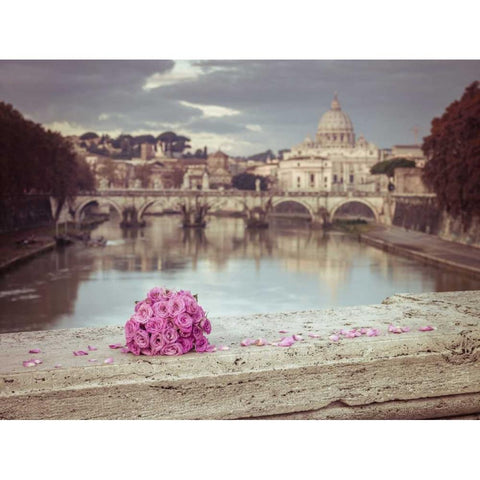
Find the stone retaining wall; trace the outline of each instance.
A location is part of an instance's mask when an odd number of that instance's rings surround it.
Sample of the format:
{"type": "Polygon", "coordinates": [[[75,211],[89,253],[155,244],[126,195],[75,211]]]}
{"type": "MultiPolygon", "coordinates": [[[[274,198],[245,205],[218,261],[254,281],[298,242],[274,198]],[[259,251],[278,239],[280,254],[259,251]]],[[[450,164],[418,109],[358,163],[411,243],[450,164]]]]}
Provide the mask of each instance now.
{"type": "Polygon", "coordinates": [[[379,305],[339,308],[324,310],[212,319],[211,343],[229,345],[230,350],[201,354],[192,353],[178,357],[137,357],[108,348],[109,343],[123,342],[123,327],[0,334],[0,419],[281,419],[415,419],[455,417],[474,418],[480,414],[480,292],[450,292],[415,295],[394,295],[379,305]],[[244,337],[279,339],[282,328],[305,338],[288,348],[269,346],[240,347],[240,342],[244,337]],[[328,338],[335,330],[375,326],[381,330],[381,335],[374,337],[343,338],[335,343],[328,338]],[[387,333],[390,323],[410,327],[411,331],[400,334],[387,333]],[[74,357],[72,351],[80,349],[87,350],[87,344],[99,347],[88,356],[74,357]],[[43,359],[43,364],[28,368],[22,366],[22,361],[33,357],[43,359]],[[434,326],[434,331],[424,332],[417,330],[427,324],[434,326]],[[27,352],[33,348],[40,348],[43,352],[35,356],[27,352]],[[107,356],[113,358],[113,364],[102,363],[107,356]],[[308,333],[320,334],[321,338],[309,338],[308,333]],[[94,357],[98,363],[87,362],[94,357]]]}

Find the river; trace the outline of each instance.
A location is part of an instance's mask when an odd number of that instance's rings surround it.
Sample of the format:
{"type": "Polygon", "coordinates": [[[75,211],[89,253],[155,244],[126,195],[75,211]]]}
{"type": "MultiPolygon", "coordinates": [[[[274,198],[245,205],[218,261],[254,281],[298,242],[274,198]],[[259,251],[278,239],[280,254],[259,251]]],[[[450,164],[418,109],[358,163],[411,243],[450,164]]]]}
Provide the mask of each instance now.
{"type": "Polygon", "coordinates": [[[149,216],[147,228],[137,231],[121,231],[117,218],[103,223],[91,234],[108,238],[106,247],[86,247],[80,244],[44,254],[0,276],[0,332],[24,331],[124,324],[133,311],[135,301],[143,299],[150,288],[160,286],[189,290],[199,295],[199,302],[211,317],[239,314],[294,311],[339,306],[377,304],[388,296],[398,293],[480,289],[480,281],[388,253],[364,244],[341,232],[312,230],[305,223],[289,224],[278,222],[265,231],[246,231],[242,219],[211,217],[205,230],[183,230],[178,216],[149,216]]]}

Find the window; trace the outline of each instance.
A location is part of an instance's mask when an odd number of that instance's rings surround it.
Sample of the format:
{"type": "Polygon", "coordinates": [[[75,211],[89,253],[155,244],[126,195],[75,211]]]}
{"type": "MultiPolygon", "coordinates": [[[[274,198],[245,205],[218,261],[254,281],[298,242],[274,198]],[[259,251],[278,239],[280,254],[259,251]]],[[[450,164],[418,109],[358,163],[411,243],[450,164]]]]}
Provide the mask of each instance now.
{"type": "Polygon", "coordinates": [[[301,177],[298,176],[297,179],[297,188],[300,188],[301,184],[301,177]]]}
{"type": "Polygon", "coordinates": [[[349,178],[350,183],[354,183],[354,175],[350,175],[349,178]]]}
{"type": "Polygon", "coordinates": [[[315,176],[312,172],[310,175],[310,187],[314,187],[315,185],[315,176]]]}
{"type": "Polygon", "coordinates": [[[326,185],[328,182],[328,177],[324,177],[324,181],[326,185]]]}
{"type": "Polygon", "coordinates": [[[337,175],[335,173],[333,176],[333,183],[337,183],[338,179],[337,175]]]}

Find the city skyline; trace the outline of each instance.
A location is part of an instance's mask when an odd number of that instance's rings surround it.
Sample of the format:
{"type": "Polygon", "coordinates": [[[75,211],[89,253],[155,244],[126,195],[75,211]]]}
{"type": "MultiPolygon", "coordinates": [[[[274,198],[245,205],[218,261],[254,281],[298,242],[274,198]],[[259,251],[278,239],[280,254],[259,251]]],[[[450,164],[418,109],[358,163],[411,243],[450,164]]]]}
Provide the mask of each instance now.
{"type": "Polygon", "coordinates": [[[89,131],[116,136],[122,133],[157,135],[168,129],[191,138],[192,152],[205,146],[211,151],[221,149],[232,155],[250,155],[269,149],[276,151],[298,144],[308,135],[314,136],[320,118],[328,109],[336,91],[342,108],[351,117],[357,136],[361,134],[381,148],[388,148],[396,144],[414,144],[418,128],[418,141],[429,134],[432,118],[441,115],[449,104],[461,96],[465,88],[479,77],[480,62],[475,60],[184,60],[168,60],[2,60],[0,64],[0,100],[11,104],[26,117],[64,135],[78,135],[89,131]]]}

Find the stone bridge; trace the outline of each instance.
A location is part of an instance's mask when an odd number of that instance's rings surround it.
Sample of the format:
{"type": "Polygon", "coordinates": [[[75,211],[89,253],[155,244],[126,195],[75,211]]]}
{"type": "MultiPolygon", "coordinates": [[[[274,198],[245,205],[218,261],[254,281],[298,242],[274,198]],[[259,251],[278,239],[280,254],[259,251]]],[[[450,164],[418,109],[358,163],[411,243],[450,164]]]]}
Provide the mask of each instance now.
{"type": "Polygon", "coordinates": [[[324,224],[333,221],[335,216],[343,206],[354,203],[363,205],[366,210],[377,223],[390,224],[394,213],[394,198],[385,192],[265,192],[230,190],[228,191],[170,190],[126,189],[124,190],[100,190],[81,193],[66,207],[76,222],[81,221],[85,208],[95,202],[100,205],[108,204],[115,209],[123,220],[127,219],[133,223],[141,224],[145,213],[153,207],[157,211],[179,211],[179,204],[186,203],[188,207],[196,203],[210,205],[209,213],[215,214],[224,213],[244,213],[246,209],[250,210],[257,207],[264,208],[271,199],[273,208],[271,215],[309,218],[315,224],[324,224]]]}

